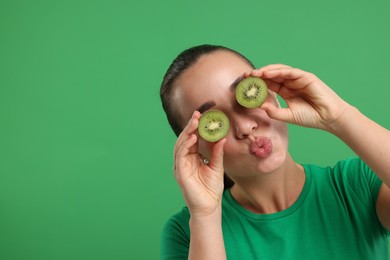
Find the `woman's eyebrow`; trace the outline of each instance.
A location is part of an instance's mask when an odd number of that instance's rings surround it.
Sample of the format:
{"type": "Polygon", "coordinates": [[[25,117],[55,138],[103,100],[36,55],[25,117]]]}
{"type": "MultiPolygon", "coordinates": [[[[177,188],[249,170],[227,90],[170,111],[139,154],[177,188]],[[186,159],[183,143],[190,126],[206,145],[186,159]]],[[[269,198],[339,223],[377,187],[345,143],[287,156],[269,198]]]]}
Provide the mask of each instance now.
{"type": "Polygon", "coordinates": [[[231,92],[235,91],[236,86],[238,85],[240,81],[242,81],[244,77],[243,76],[239,76],[230,86],[230,88],[229,88],[231,92]]]}
{"type": "MultiPolygon", "coordinates": [[[[214,106],[217,104],[213,101],[207,101],[199,107],[196,109],[201,113],[202,113],[214,106]]],[[[243,80],[243,76],[239,76],[230,86],[229,88],[231,92],[235,91],[235,89],[239,82],[243,80]]]]}
{"type": "Polygon", "coordinates": [[[199,111],[201,113],[205,112],[207,110],[216,105],[217,104],[213,101],[208,101],[206,102],[199,107],[198,106],[197,111],[199,111]]]}

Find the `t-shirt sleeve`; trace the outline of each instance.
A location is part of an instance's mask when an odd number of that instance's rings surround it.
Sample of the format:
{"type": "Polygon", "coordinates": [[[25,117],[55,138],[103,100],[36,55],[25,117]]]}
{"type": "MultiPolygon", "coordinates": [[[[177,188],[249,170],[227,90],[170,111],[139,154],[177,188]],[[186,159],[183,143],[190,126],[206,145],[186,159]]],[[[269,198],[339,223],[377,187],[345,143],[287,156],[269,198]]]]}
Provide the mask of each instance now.
{"type": "Polygon", "coordinates": [[[344,167],[344,176],[348,178],[348,182],[355,194],[360,200],[364,205],[370,208],[374,218],[378,221],[378,223],[384,230],[387,234],[387,232],[384,228],[380,223],[377,217],[376,212],[376,204],[379,192],[383,182],[361,158],[351,158],[346,161],[344,167]]]}
{"type": "Polygon", "coordinates": [[[382,181],[362,159],[358,158],[350,158],[347,162],[346,168],[347,174],[349,180],[349,184],[351,185],[355,192],[357,196],[358,196],[363,200],[369,200],[374,208],[374,210],[376,206],[376,202],[378,198],[379,191],[382,185],[382,181]]]}
{"type": "Polygon", "coordinates": [[[190,238],[189,231],[189,219],[190,215],[187,209],[183,207],[183,210],[170,218],[166,223],[162,231],[161,237],[161,241],[160,260],[175,260],[188,259],[189,245],[190,238]]]}

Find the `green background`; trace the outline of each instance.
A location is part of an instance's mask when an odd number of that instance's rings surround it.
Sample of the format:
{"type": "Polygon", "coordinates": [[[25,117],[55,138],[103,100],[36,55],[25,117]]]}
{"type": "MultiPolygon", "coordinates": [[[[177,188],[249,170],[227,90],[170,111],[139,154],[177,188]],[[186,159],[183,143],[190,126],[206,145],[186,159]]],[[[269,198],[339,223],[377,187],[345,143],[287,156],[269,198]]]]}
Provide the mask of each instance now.
{"type": "MultiPolygon", "coordinates": [[[[374,120],[390,129],[390,119],[388,115],[390,42],[389,32],[390,18],[390,1],[384,1],[226,1],[167,1],[93,0],[34,1],[0,0],[0,259],[8,260],[117,259],[158,259],[160,231],[167,218],[182,207],[183,201],[172,174],[172,150],[175,138],[166,121],[159,99],[159,86],[163,76],[172,59],[185,48],[202,43],[222,44],[242,52],[259,67],[271,63],[286,63],[315,73],[344,98],[374,120]]],[[[297,161],[326,165],[353,155],[350,149],[326,132],[290,126],[291,152],[297,161]]]]}

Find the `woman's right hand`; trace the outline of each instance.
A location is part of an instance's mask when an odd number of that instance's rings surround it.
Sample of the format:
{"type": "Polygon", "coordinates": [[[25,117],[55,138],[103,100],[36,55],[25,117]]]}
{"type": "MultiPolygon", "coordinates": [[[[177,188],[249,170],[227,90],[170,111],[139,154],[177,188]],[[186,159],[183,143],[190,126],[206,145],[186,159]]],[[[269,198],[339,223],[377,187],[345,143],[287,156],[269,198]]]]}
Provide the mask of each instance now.
{"type": "Polygon", "coordinates": [[[174,171],[175,177],[181,189],[184,199],[192,217],[196,216],[203,217],[214,213],[220,209],[224,185],[223,178],[224,174],[223,159],[223,149],[226,139],[223,139],[210,145],[211,149],[210,154],[209,163],[205,165],[198,151],[199,141],[197,130],[201,114],[196,110],[187,125],[178,138],[174,150],[174,171]]]}

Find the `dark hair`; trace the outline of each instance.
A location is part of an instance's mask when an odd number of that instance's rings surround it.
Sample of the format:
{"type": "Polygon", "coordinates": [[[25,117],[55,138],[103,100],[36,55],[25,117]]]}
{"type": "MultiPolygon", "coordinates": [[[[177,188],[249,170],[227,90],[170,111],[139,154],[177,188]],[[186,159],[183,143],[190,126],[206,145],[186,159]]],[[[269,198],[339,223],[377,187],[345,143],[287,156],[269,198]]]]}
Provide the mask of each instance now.
{"type": "MultiPolygon", "coordinates": [[[[228,51],[237,55],[245,61],[254,69],[254,64],[244,56],[238,52],[229,48],[223,46],[217,45],[204,44],[189,48],[180,53],[173,61],[169,67],[163,79],[160,90],[160,96],[163,108],[166,114],[169,123],[176,136],[179,136],[183,129],[183,128],[180,124],[180,120],[179,116],[178,111],[175,107],[175,102],[173,99],[173,94],[175,86],[175,83],[179,76],[185,71],[195,64],[201,57],[212,53],[218,51],[228,51]]],[[[225,175],[224,180],[225,188],[231,187],[234,183],[225,175]]]]}

